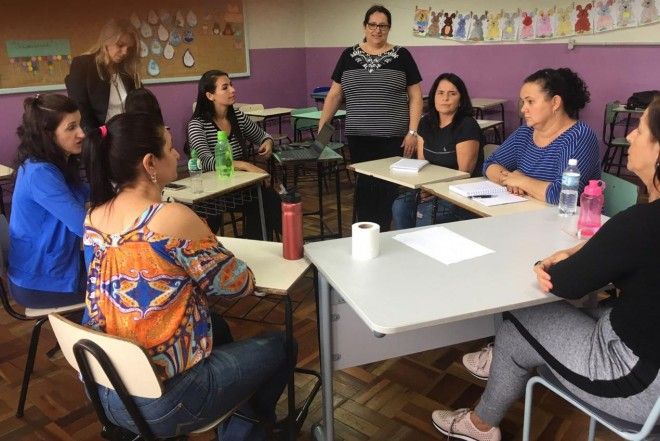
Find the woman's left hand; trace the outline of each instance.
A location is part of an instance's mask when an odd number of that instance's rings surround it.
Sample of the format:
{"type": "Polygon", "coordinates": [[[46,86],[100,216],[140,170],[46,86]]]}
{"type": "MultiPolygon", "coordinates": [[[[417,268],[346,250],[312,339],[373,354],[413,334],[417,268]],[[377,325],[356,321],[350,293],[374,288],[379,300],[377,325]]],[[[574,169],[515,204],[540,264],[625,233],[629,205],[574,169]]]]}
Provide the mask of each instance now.
{"type": "Polygon", "coordinates": [[[264,173],[264,170],[263,170],[257,166],[249,162],[237,160],[238,161],[234,161],[234,166],[235,170],[250,172],[259,173],[264,173]]]}
{"type": "Polygon", "coordinates": [[[502,179],[501,181],[502,185],[506,186],[508,191],[514,194],[519,195],[525,195],[526,193],[523,189],[528,177],[518,170],[515,170],[511,172],[506,171],[502,171],[502,179]]]}
{"type": "Polygon", "coordinates": [[[411,158],[415,152],[417,147],[417,137],[410,134],[407,134],[404,139],[402,146],[403,148],[403,156],[406,158],[411,158]]]}
{"type": "Polygon", "coordinates": [[[546,293],[550,292],[553,286],[551,282],[551,278],[547,271],[555,264],[567,258],[572,254],[571,250],[561,250],[554,253],[550,256],[538,262],[534,267],[534,271],[537,277],[537,280],[542,291],[546,293]]]}
{"type": "Polygon", "coordinates": [[[266,139],[261,145],[259,149],[258,150],[258,155],[266,159],[270,158],[274,144],[272,139],[266,139]]]}

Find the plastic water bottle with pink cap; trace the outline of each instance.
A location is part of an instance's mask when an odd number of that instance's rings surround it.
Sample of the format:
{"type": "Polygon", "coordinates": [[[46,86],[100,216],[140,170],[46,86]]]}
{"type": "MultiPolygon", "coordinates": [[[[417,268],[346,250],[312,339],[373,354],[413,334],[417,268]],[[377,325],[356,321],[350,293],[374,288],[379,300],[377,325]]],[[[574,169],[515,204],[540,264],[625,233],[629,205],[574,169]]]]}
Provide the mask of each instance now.
{"type": "Polygon", "coordinates": [[[597,232],[601,225],[601,215],[604,204],[604,196],[603,191],[605,188],[605,183],[601,180],[590,180],[588,185],[585,187],[580,199],[580,210],[578,222],[578,229],[577,233],[579,238],[587,238],[592,236],[597,232]]]}

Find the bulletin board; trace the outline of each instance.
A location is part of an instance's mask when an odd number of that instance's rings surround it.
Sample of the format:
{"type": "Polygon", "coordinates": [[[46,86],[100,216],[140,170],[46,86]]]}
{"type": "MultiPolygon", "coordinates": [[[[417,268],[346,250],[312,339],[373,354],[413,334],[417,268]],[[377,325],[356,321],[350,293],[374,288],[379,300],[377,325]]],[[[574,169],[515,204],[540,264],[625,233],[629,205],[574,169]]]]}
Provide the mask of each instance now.
{"type": "Polygon", "coordinates": [[[41,0],[2,0],[0,19],[0,94],[63,89],[72,58],[88,51],[97,41],[100,29],[110,17],[128,18],[140,37],[137,49],[140,59],[140,76],[144,83],[176,82],[197,80],[208,69],[221,69],[235,76],[249,76],[249,62],[246,29],[246,16],[242,0],[123,0],[103,1],[97,0],[56,2],[41,0]]]}

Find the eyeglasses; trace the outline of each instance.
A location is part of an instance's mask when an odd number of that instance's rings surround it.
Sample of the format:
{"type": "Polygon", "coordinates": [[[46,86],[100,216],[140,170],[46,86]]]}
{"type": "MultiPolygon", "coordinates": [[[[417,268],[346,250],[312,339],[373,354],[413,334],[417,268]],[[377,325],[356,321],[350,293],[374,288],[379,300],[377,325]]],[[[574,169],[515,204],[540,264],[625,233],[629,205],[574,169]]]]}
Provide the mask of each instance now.
{"type": "Polygon", "coordinates": [[[378,28],[379,30],[383,32],[387,32],[391,26],[388,24],[387,24],[367,23],[367,28],[370,30],[374,30],[378,28]]]}

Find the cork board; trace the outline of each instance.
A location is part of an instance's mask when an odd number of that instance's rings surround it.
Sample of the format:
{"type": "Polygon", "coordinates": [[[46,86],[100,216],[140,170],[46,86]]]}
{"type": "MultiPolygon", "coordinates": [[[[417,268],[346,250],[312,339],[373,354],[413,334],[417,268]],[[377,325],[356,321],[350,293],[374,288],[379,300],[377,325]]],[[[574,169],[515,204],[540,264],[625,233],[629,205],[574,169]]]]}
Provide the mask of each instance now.
{"type": "Polygon", "coordinates": [[[235,76],[249,76],[249,63],[246,33],[246,17],[242,0],[115,0],[102,2],[98,0],[56,2],[40,0],[4,0],[0,17],[0,94],[64,89],[64,78],[68,74],[71,58],[86,52],[95,44],[101,27],[111,17],[127,18],[135,25],[140,38],[137,50],[141,56],[140,75],[145,83],[195,81],[208,69],[221,69],[235,76]]]}

